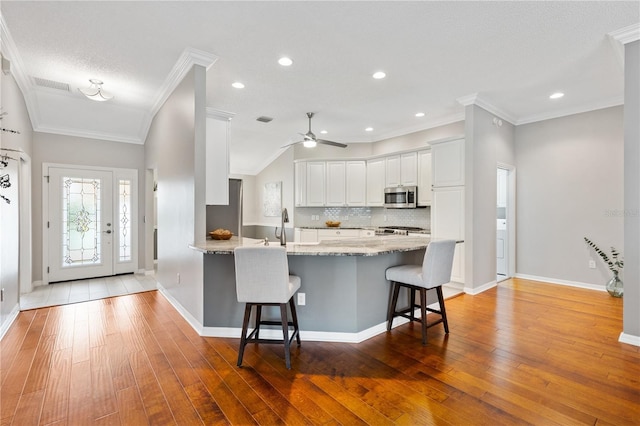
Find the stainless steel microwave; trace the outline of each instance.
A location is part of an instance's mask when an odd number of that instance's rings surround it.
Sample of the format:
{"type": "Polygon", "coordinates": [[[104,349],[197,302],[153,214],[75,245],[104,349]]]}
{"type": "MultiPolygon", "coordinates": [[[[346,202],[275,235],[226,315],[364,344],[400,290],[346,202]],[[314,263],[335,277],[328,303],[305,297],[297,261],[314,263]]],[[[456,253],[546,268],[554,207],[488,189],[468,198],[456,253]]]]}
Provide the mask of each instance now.
{"type": "Polygon", "coordinates": [[[417,208],[417,186],[398,186],[396,187],[389,187],[384,189],[384,208],[417,208]]]}

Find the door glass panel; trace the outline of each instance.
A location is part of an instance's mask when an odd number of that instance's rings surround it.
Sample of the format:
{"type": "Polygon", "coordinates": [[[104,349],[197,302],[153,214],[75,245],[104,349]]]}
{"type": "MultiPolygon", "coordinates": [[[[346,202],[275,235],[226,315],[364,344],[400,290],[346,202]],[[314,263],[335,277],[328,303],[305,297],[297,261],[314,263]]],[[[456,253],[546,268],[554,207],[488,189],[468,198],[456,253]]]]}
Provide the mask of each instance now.
{"type": "Polygon", "coordinates": [[[101,226],[101,220],[100,179],[90,179],[71,177],[63,177],[62,182],[62,204],[63,208],[62,223],[63,236],[62,241],[62,268],[81,265],[101,264],[100,252],[101,236],[100,232],[101,226]]]}
{"type": "Polygon", "coordinates": [[[119,246],[119,261],[123,262],[131,260],[131,222],[130,218],[131,210],[131,180],[119,180],[119,184],[118,189],[119,197],[118,212],[120,225],[119,246]]]}

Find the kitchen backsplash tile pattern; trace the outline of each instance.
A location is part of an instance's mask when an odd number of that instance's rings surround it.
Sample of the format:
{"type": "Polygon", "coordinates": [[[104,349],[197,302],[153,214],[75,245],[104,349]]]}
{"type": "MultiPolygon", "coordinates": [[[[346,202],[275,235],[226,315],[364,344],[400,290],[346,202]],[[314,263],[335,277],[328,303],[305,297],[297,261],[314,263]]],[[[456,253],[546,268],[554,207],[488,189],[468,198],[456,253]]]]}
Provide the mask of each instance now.
{"type": "Polygon", "coordinates": [[[379,207],[301,207],[295,208],[294,221],[295,227],[324,227],[325,220],[342,221],[341,227],[372,227],[395,226],[409,226],[430,229],[430,208],[406,209],[387,209],[379,207]],[[317,217],[317,221],[313,219],[317,217]]]}

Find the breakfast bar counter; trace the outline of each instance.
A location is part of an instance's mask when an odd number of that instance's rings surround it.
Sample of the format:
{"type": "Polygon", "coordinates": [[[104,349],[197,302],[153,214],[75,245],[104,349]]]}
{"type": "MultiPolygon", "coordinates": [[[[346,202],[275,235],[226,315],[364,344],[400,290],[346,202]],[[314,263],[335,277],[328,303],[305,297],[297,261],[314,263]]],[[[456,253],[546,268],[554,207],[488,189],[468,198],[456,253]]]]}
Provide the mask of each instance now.
{"type": "MultiPolygon", "coordinates": [[[[385,271],[388,267],[404,264],[421,264],[429,238],[402,236],[383,236],[337,240],[329,240],[318,243],[288,243],[287,250],[290,273],[301,277],[301,287],[298,293],[305,293],[305,305],[300,305],[295,297],[302,340],[359,342],[386,330],[386,316],[391,287],[385,278],[385,271]]],[[[264,244],[264,240],[234,237],[227,241],[210,240],[190,247],[204,254],[204,336],[239,337],[244,305],[237,302],[235,284],[235,269],[233,251],[238,246],[264,244]]],[[[278,245],[279,241],[271,241],[270,245],[278,245]]],[[[270,311],[266,310],[264,315],[269,316],[270,311]]],[[[274,318],[279,315],[274,311],[274,318]]]]}

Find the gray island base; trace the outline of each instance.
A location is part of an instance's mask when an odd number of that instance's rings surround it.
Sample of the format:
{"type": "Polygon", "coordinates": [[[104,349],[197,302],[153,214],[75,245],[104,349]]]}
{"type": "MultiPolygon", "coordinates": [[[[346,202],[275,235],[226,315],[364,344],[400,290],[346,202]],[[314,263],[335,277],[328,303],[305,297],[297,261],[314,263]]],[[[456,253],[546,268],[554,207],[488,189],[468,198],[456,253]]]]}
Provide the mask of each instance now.
{"type": "MultiPolygon", "coordinates": [[[[429,238],[401,236],[386,236],[369,238],[325,241],[313,244],[288,243],[287,248],[290,273],[299,276],[302,282],[298,293],[305,293],[306,305],[296,304],[302,339],[320,341],[360,342],[386,330],[386,317],[390,296],[391,287],[385,277],[385,271],[388,267],[403,264],[421,264],[429,238]]],[[[244,304],[238,303],[236,297],[233,250],[236,246],[261,244],[262,240],[235,237],[228,241],[209,241],[191,247],[204,253],[204,335],[216,337],[240,337],[244,304]]],[[[280,314],[264,309],[262,318],[278,318],[280,314]]],[[[273,337],[281,336],[281,330],[273,330],[273,337]]],[[[400,318],[395,320],[394,325],[408,321],[400,318]]]]}

